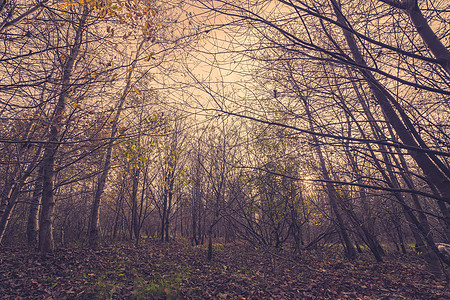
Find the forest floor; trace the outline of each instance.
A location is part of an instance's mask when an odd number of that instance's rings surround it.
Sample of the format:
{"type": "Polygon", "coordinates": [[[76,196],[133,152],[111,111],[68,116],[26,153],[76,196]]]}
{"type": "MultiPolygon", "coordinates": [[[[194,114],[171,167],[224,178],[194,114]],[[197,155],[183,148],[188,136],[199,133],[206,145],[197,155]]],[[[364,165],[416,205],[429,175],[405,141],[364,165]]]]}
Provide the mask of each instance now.
{"type": "Polygon", "coordinates": [[[382,264],[376,262],[367,254],[350,263],[329,249],[324,251],[306,251],[294,258],[290,252],[273,253],[245,245],[215,244],[213,261],[206,261],[206,246],[192,246],[187,243],[176,241],[169,243],[146,241],[138,248],[130,246],[107,246],[97,251],[81,248],[69,248],[59,249],[45,258],[25,248],[4,248],[0,250],[0,298],[5,299],[450,299],[450,290],[448,282],[435,279],[426,271],[418,255],[389,255],[382,264]]]}

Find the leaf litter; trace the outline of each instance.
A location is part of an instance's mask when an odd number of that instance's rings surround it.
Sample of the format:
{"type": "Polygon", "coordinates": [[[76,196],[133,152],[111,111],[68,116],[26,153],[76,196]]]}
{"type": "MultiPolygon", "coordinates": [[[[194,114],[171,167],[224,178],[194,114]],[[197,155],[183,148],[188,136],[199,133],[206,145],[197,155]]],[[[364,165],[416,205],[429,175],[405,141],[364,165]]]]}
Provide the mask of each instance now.
{"type": "Polygon", "coordinates": [[[213,261],[207,262],[207,248],[203,246],[192,246],[183,240],[166,243],[148,240],[137,248],[127,245],[106,246],[97,251],[85,248],[61,248],[44,257],[24,247],[6,248],[0,249],[0,299],[7,299],[450,299],[450,289],[447,281],[436,278],[426,270],[422,261],[415,255],[388,255],[383,263],[378,263],[368,256],[362,255],[358,260],[350,261],[344,259],[329,249],[320,251],[305,251],[294,256],[291,252],[272,249],[262,249],[243,244],[215,244],[213,261]]]}

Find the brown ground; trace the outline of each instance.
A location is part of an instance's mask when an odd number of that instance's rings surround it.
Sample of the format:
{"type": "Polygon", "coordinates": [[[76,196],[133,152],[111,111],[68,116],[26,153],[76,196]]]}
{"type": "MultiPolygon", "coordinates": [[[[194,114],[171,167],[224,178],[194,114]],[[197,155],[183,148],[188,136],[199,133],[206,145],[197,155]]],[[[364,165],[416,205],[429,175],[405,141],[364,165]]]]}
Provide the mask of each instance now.
{"type": "Polygon", "coordinates": [[[210,264],[206,260],[206,247],[193,247],[183,242],[161,243],[147,240],[139,249],[129,246],[109,246],[97,251],[79,248],[61,249],[45,258],[24,248],[12,248],[0,249],[0,298],[5,299],[212,299],[450,299],[450,290],[447,282],[435,279],[426,271],[417,255],[396,256],[392,255],[386,258],[384,263],[377,263],[367,255],[363,255],[354,262],[344,260],[330,250],[319,252],[313,251],[305,252],[295,258],[288,252],[274,254],[244,245],[215,245],[214,259],[210,264]]]}

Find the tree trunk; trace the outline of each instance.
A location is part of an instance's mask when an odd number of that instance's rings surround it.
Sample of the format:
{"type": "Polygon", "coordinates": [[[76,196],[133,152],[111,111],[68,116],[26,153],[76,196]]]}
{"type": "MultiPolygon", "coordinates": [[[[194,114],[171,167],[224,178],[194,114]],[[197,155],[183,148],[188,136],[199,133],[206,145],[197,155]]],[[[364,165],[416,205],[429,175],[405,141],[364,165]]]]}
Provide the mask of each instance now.
{"type": "Polygon", "coordinates": [[[166,190],[163,196],[163,203],[161,219],[160,238],[162,242],[165,240],[165,230],[167,214],[167,199],[168,197],[167,192],[166,190]]]}
{"type": "Polygon", "coordinates": [[[52,116],[51,125],[49,133],[48,142],[45,146],[42,164],[42,207],[39,231],[39,249],[43,255],[54,250],[53,232],[53,213],[55,204],[53,191],[54,187],[54,166],[60,137],[63,127],[63,117],[67,100],[71,85],[71,79],[73,68],[81,47],[83,34],[85,27],[85,23],[88,13],[87,5],[84,5],[83,12],[81,19],[77,27],[74,41],[70,50],[70,54],[63,66],[63,73],[61,83],[61,88],[57,103],[52,116]]]}
{"type": "Polygon", "coordinates": [[[115,240],[117,235],[117,233],[119,226],[119,218],[121,215],[121,209],[123,204],[124,192],[123,187],[121,187],[119,193],[116,203],[116,211],[114,221],[112,238],[115,240]]]}
{"type": "Polygon", "coordinates": [[[194,199],[192,203],[192,209],[191,213],[192,223],[192,243],[196,245],[200,244],[199,243],[196,233],[197,229],[197,213],[196,204],[196,200],[194,199]]]}
{"type": "Polygon", "coordinates": [[[441,64],[444,69],[450,74],[450,51],[442,43],[429,25],[426,19],[423,15],[418,5],[418,0],[406,0],[405,2],[406,10],[409,16],[417,31],[427,46],[436,58],[441,64]]]}
{"type": "MultiPolygon", "coordinates": [[[[337,226],[340,233],[344,242],[345,254],[347,258],[352,259],[356,258],[356,250],[351,242],[349,237],[337,203],[339,197],[337,192],[331,182],[331,178],[330,178],[320,146],[318,139],[316,135],[312,135],[313,142],[315,150],[319,160],[320,168],[323,179],[328,182],[325,183],[328,195],[328,200],[333,213],[336,219],[337,226]]],[[[308,119],[310,130],[313,131],[315,130],[313,126],[313,118],[309,109],[309,105],[304,97],[300,93],[299,95],[302,99],[303,103],[308,119]]]]}
{"type": "Polygon", "coordinates": [[[39,168],[38,174],[35,180],[36,180],[32,197],[30,205],[27,226],[27,242],[29,247],[33,248],[37,248],[38,244],[38,219],[40,202],[41,198],[42,188],[42,168],[39,168]]]}
{"type": "Polygon", "coordinates": [[[172,208],[173,189],[173,184],[172,182],[170,189],[170,190],[168,193],[168,201],[166,218],[165,231],[165,240],[167,243],[170,239],[169,231],[170,225],[170,215],[172,208]]]}
{"type": "Polygon", "coordinates": [[[118,105],[116,109],[116,113],[111,128],[110,139],[107,145],[106,153],[101,164],[102,168],[102,171],[99,176],[93,200],[89,222],[89,246],[92,248],[97,248],[99,241],[99,215],[101,200],[109,170],[111,166],[111,161],[112,149],[116,138],[118,123],[127,96],[132,86],[131,81],[131,77],[135,68],[140,51],[144,43],[144,40],[139,46],[134,60],[131,65],[132,65],[131,69],[127,72],[126,79],[126,84],[122,94],[118,102],[118,105]]]}
{"type": "Polygon", "coordinates": [[[210,261],[212,260],[213,254],[212,236],[213,225],[211,223],[211,225],[208,230],[208,247],[207,260],[210,261]]]}
{"type": "MultiPolygon", "coordinates": [[[[397,232],[398,236],[401,249],[402,253],[405,254],[407,253],[406,250],[404,241],[402,231],[400,225],[397,230],[397,232]]],[[[420,239],[420,236],[419,237],[420,239]]]]}
{"type": "Polygon", "coordinates": [[[138,246],[139,242],[139,237],[140,233],[139,230],[138,207],[137,198],[139,179],[140,171],[138,167],[134,167],[132,173],[132,193],[131,197],[132,209],[132,217],[131,224],[135,239],[135,245],[138,246]]]}
{"type": "MultiPolygon", "coordinates": [[[[39,230],[39,249],[43,255],[54,250],[53,230],[52,226],[53,220],[53,212],[55,203],[54,200],[53,189],[54,167],[55,154],[57,149],[56,144],[50,143],[45,150],[42,165],[43,169],[42,178],[43,185],[42,190],[42,206],[39,230]]],[[[57,141],[57,134],[58,130],[56,126],[53,126],[51,136],[53,136],[50,141],[57,141]]]]}

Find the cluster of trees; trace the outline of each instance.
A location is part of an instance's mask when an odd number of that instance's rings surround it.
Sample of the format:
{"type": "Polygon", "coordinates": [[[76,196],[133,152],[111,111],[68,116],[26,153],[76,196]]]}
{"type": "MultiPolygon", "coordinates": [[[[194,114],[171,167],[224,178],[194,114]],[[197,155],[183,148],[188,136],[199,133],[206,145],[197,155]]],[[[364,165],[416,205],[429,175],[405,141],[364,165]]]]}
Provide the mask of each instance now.
{"type": "Polygon", "coordinates": [[[435,242],[450,242],[450,124],[450,83],[449,19],[450,9],[445,1],[384,0],[228,1],[187,1],[180,9],[189,11],[170,26],[163,24],[162,9],[150,1],[82,1],[0,1],[2,52],[0,63],[1,172],[0,239],[2,244],[24,241],[46,254],[57,244],[84,242],[95,248],[101,240],[131,240],[138,246],[141,236],[154,236],[165,242],[177,236],[189,237],[193,244],[209,243],[208,259],[212,258],[213,237],[229,242],[238,239],[273,247],[290,246],[297,254],[306,248],[335,243],[341,245],[344,253],[350,260],[366,247],[380,262],[391,244],[404,253],[412,243],[436,273],[441,269],[439,261],[449,262],[439,254],[435,242]],[[169,51],[177,51],[178,60],[172,61],[169,51]],[[187,24],[188,30],[174,32],[187,24]],[[178,103],[169,105],[170,96],[178,103]]]}
{"type": "MultiPolygon", "coordinates": [[[[19,215],[18,203],[29,206],[27,227],[28,243],[33,246],[39,241],[39,248],[44,254],[54,248],[53,227],[55,220],[55,204],[61,199],[83,198],[86,206],[91,206],[89,234],[92,246],[98,242],[98,225],[99,205],[110,166],[112,149],[117,142],[130,136],[120,130],[120,119],[128,105],[126,101],[130,93],[142,94],[136,86],[137,79],[153,68],[158,62],[152,51],[159,38],[161,25],[156,4],[145,1],[19,1],[2,1],[0,6],[2,47],[0,60],[1,88],[0,112],[2,136],[1,159],[2,185],[0,209],[0,242],[4,239],[8,229],[14,228],[10,223],[26,223],[23,215],[19,215]],[[86,194],[94,183],[86,184],[88,180],[95,181],[95,192],[92,201],[87,201],[86,194]]],[[[68,226],[69,218],[65,216],[61,226],[68,226]]]]}
{"type": "MultiPolygon", "coordinates": [[[[435,272],[439,269],[437,256],[448,263],[439,253],[435,241],[449,241],[450,217],[448,209],[450,181],[449,156],[449,46],[449,5],[444,1],[390,0],[355,1],[335,0],[286,1],[220,1],[197,1],[198,9],[210,12],[209,18],[217,22],[208,24],[207,31],[218,40],[213,46],[215,67],[223,69],[221,80],[234,80],[225,73],[231,70],[242,75],[240,81],[227,87],[210,85],[215,74],[203,82],[201,77],[192,75],[193,80],[214,100],[209,108],[233,117],[240,117],[258,124],[251,130],[252,140],[258,140],[251,163],[245,165],[266,174],[257,186],[262,195],[253,198],[260,206],[258,212],[264,211],[264,206],[275,202],[283,212],[290,206],[300,210],[305,199],[305,185],[314,186],[317,207],[323,209],[322,222],[328,223],[338,235],[347,258],[356,256],[355,243],[365,243],[377,260],[381,261],[384,253],[382,244],[389,240],[404,252],[406,243],[414,243],[435,272]],[[285,185],[290,181],[304,183],[298,187],[285,185]],[[225,66],[219,58],[228,56],[229,60],[225,66]],[[261,190],[261,183],[271,188],[261,190]]],[[[263,214],[262,223],[280,229],[289,222],[284,234],[296,239],[291,230],[311,223],[311,216],[302,223],[307,214],[293,210],[290,215],[296,216],[297,224],[290,222],[286,213],[278,223],[272,216],[263,214]]],[[[277,243],[282,235],[274,232],[277,243]]]]}

